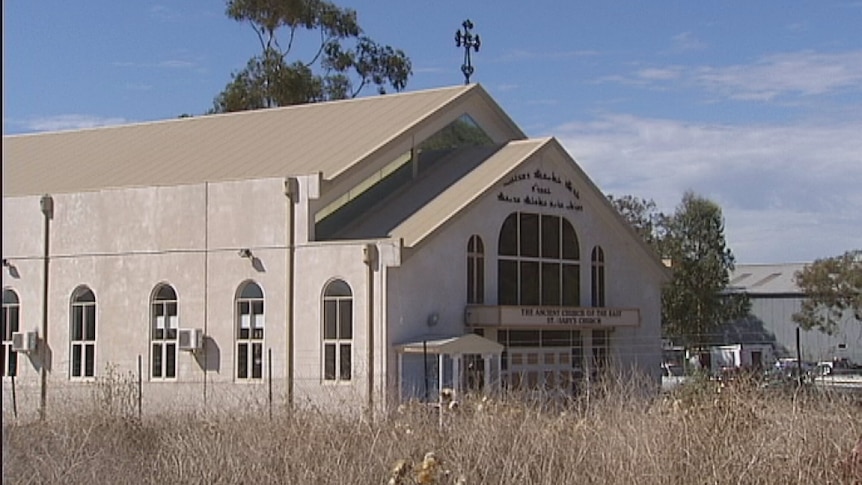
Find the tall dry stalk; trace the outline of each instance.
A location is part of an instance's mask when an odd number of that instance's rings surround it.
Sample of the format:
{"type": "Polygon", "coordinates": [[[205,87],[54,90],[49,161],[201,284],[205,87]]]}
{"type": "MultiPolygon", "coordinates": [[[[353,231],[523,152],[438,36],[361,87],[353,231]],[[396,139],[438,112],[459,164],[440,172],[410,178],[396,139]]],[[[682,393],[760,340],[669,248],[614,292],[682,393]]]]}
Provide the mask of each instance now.
{"type": "Polygon", "coordinates": [[[105,418],[93,413],[68,413],[43,423],[4,423],[4,483],[315,483],[385,483],[393,478],[393,468],[401,461],[405,470],[396,483],[476,484],[505,483],[555,484],[566,483],[653,484],[682,483],[853,483],[844,463],[862,433],[862,411],[858,396],[767,390],[743,383],[721,388],[707,382],[685,387],[673,394],[655,395],[622,380],[608,379],[590,391],[589,399],[554,400],[547,396],[524,403],[525,395],[494,399],[462,398],[454,411],[446,411],[441,428],[436,412],[420,404],[404,405],[387,417],[372,422],[310,410],[274,414],[272,421],[264,414],[194,416],[179,414],[147,417],[144,421],[105,418]],[[430,451],[435,464],[423,466],[430,451]]]}

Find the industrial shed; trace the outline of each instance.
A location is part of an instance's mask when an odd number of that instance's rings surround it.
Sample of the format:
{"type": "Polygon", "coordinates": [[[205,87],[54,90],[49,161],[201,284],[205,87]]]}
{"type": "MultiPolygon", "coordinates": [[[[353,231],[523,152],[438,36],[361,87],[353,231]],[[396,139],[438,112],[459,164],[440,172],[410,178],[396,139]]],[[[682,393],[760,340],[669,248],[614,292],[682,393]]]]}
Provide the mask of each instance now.
{"type": "MultiPolygon", "coordinates": [[[[751,311],[747,317],[725,326],[722,339],[727,343],[772,343],[779,357],[797,357],[796,331],[798,326],[792,319],[793,314],[800,311],[802,303],[806,296],[795,283],[794,274],[805,268],[805,263],[787,263],[783,264],[741,264],[730,274],[730,290],[746,293],[751,301],[751,311]]],[[[815,362],[846,358],[855,362],[862,362],[862,325],[847,314],[834,334],[830,335],[816,329],[800,331],[800,345],[803,361],[815,362]]]]}

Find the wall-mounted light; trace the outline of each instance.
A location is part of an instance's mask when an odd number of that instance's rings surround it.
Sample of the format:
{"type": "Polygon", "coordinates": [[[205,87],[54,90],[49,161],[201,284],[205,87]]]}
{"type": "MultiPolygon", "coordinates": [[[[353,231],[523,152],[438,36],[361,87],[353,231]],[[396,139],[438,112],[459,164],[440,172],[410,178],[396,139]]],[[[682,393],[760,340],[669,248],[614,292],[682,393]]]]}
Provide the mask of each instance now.
{"type": "Polygon", "coordinates": [[[16,279],[21,278],[17,268],[10,260],[6,258],[2,258],[2,267],[7,268],[8,272],[11,277],[16,279]]]}
{"type": "Polygon", "coordinates": [[[439,320],[439,314],[436,312],[429,314],[426,324],[430,327],[432,327],[436,326],[439,320]]]}
{"type": "Polygon", "coordinates": [[[248,248],[242,248],[237,252],[240,257],[249,259],[253,258],[253,255],[252,251],[248,248]]]}

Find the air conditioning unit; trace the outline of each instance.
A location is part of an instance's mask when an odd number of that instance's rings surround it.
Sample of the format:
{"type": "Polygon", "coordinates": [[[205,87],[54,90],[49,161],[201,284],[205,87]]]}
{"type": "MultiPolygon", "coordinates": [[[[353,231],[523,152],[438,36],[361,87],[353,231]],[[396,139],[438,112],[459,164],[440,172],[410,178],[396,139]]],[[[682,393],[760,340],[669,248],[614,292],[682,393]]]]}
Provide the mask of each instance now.
{"type": "Polygon", "coordinates": [[[195,351],[202,348],[203,340],[203,331],[200,329],[192,329],[188,328],[184,329],[178,329],[178,345],[180,350],[191,351],[195,351]]]}
{"type": "Polygon", "coordinates": [[[12,335],[12,351],[19,352],[23,352],[27,353],[36,351],[38,337],[36,332],[32,331],[27,332],[14,332],[12,335]]]}

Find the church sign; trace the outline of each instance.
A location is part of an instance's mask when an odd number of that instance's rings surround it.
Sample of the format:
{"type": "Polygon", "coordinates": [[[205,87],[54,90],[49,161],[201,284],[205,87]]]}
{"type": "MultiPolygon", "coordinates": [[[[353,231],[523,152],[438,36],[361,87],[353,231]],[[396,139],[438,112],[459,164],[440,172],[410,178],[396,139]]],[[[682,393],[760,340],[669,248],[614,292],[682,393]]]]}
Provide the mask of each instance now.
{"type": "Polygon", "coordinates": [[[545,327],[582,327],[589,328],[632,327],[640,325],[640,309],[624,308],[590,307],[523,306],[468,306],[465,312],[466,325],[479,326],[545,327]]]}
{"type": "Polygon", "coordinates": [[[503,189],[497,193],[497,201],[522,205],[563,209],[578,212],[583,212],[583,206],[580,202],[580,193],[570,180],[563,180],[554,172],[548,173],[538,170],[531,172],[516,173],[503,183],[503,189]]]}

